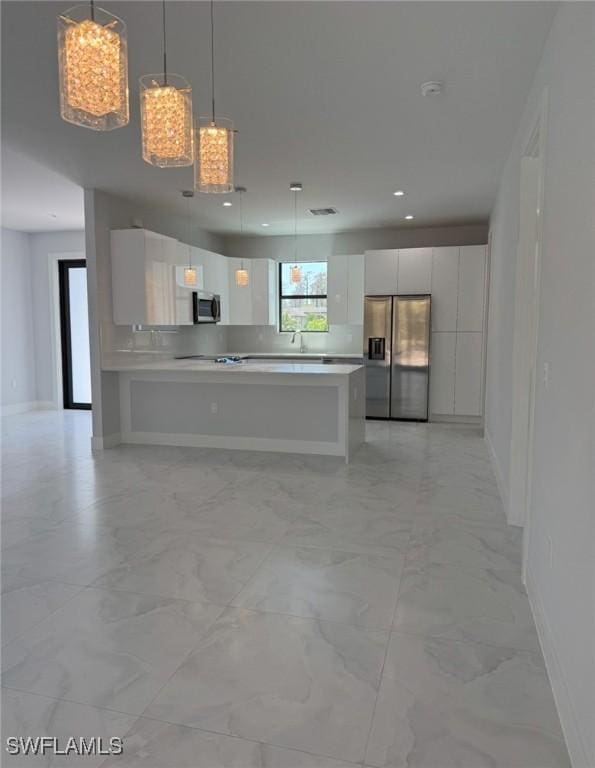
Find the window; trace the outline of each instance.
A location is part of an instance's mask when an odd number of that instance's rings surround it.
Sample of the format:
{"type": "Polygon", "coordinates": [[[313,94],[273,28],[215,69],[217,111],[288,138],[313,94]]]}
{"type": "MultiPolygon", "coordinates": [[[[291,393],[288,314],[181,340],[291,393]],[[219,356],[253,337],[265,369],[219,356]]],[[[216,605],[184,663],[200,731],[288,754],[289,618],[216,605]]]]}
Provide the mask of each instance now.
{"type": "Polygon", "coordinates": [[[279,331],[284,332],[291,332],[299,330],[306,332],[328,332],[327,315],[327,262],[291,262],[279,264],[279,331]]]}

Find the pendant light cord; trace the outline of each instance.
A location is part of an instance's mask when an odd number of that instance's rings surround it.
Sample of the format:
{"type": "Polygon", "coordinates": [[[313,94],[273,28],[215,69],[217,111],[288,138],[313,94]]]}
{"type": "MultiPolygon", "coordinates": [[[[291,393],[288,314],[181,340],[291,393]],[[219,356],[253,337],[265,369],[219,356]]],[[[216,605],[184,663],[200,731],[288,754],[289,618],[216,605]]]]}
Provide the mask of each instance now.
{"type": "Polygon", "coordinates": [[[94,21],[95,19],[95,9],[94,0],[90,0],[90,12],[91,20],[94,21]]]}
{"type": "Polygon", "coordinates": [[[294,191],[294,260],[297,265],[297,191],[294,191]]]}
{"type": "MultiPolygon", "coordinates": [[[[242,204],[243,190],[239,190],[239,202],[240,224],[240,236],[244,235],[243,234],[243,208],[242,204]]],[[[241,269],[244,270],[244,263],[242,258],[241,265],[241,269]]]]}
{"type": "Polygon", "coordinates": [[[190,199],[190,195],[186,196],[187,206],[186,204],[187,210],[187,233],[188,247],[189,265],[189,269],[192,269],[191,250],[190,240],[191,230],[191,222],[190,199]]]}
{"type": "Polygon", "coordinates": [[[212,96],[212,123],[215,124],[215,81],[214,58],[214,0],[211,0],[210,5],[211,38],[211,74],[212,96]]]}
{"type": "Polygon", "coordinates": [[[167,85],[167,63],[166,40],[166,9],[165,0],[162,0],[162,16],[163,38],[163,63],[164,81],[164,85],[167,85]]]}

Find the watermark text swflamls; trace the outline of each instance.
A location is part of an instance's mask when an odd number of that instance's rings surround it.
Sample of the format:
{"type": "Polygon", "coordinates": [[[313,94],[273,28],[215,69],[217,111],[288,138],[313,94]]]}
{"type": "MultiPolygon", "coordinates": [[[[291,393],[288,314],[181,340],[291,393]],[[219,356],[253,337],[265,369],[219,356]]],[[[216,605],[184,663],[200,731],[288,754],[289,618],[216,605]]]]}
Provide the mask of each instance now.
{"type": "Polygon", "coordinates": [[[6,751],[11,755],[31,755],[36,756],[40,755],[73,756],[100,756],[121,755],[123,751],[123,740],[118,737],[111,737],[107,739],[100,737],[71,737],[62,740],[56,737],[44,736],[6,737],[6,751]]]}

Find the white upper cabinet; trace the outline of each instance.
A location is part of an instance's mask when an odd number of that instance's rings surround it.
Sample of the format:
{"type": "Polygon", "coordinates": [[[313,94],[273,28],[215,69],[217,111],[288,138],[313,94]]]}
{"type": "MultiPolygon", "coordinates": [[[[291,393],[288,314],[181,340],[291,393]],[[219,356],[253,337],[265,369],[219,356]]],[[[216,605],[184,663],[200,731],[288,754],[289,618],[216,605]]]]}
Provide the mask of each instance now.
{"type": "Polygon", "coordinates": [[[228,274],[228,287],[229,325],[252,325],[252,305],[253,271],[249,260],[242,261],[240,258],[227,258],[228,274]],[[237,286],[236,281],[235,272],[242,267],[248,271],[249,279],[248,285],[244,286],[237,286]]]}
{"type": "Polygon", "coordinates": [[[348,300],[347,323],[351,325],[363,325],[364,305],[364,287],[365,259],[363,255],[351,255],[348,257],[349,263],[348,286],[348,300]]]}
{"type": "Polygon", "coordinates": [[[252,269],[251,275],[252,281],[252,324],[260,326],[269,325],[275,325],[277,321],[277,264],[269,259],[253,259],[249,262],[252,269]]]}
{"type": "Polygon", "coordinates": [[[365,295],[384,295],[397,294],[398,266],[398,252],[395,248],[386,250],[365,251],[365,278],[364,285],[365,295]]]}
{"type": "Polygon", "coordinates": [[[328,322],[330,326],[343,324],[363,325],[364,289],[364,255],[333,255],[328,258],[327,290],[328,322]]]}
{"type": "Polygon", "coordinates": [[[178,257],[177,240],[142,229],[129,229],[127,230],[112,230],[111,235],[111,252],[113,315],[115,325],[176,325],[176,302],[174,272],[178,257]]]}
{"type": "Polygon", "coordinates": [[[233,257],[226,259],[228,270],[228,301],[229,325],[274,325],[276,321],[276,267],[275,262],[268,259],[241,259],[233,257]],[[238,286],[236,282],[236,271],[241,268],[245,269],[248,273],[248,286],[238,286]]]}
{"type": "Polygon", "coordinates": [[[348,324],[348,305],[349,267],[349,257],[344,255],[332,255],[328,257],[327,266],[327,316],[329,325],[348,324]]]}
{"type": "Polygon", "coordinates": [[[429,294],[431,290],[432,262],[432,248],[416,248],[412,249],[399,249],[398,258],[398,293],[401,295],[414,294],[429,294]]]}
{"type": "Polygon", "coordinates": [[[478,416],[482,415],[482,370],[483,334],[479,332],[462,332],[456,334],[455,390],[455,396],[454,411],[455,415],[478,416]]]}
{"type": "Polygon", "coordinates": [[[199,288],[203,290],[219,295],[221,300],[221,318],[220,325],[229,325],[228,276],[228,259],[222,255],[200,248],[192,247],[192,264],[202,270],[202,277],[199,288]]]}
{"type": "Polygon", "coordinates": [[[486,247],[481,245],[479,246],[466,246],[460,248],[458,300],[458,314],[457,331],[474,331],[479,332],[483,331],[484,316],[485,270],[486,247]]]}
{"type": "Polygon", "coordinates": [[[456,331],[457,323],[458,280],[459,262],[459,247],[440,247],[433,249],[431,286],[432,300],[431,312],[432,322],[432,330],[436,332],[445,332],[456,331]]]}

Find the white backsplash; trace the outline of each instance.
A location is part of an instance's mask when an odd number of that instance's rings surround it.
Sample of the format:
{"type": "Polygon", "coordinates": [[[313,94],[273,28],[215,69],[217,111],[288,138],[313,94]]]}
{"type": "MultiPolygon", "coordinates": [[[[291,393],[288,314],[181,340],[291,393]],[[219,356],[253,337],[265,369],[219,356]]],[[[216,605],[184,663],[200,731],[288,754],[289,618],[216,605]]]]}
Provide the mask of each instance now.
{"type": "MultiPolygon", "coordinates": [[[[274,326],[229,326],[227,330],[227,351],[231,353],[299,352],[300,344],[299,335],[295,344],[291,344],[292,333],[279,333],[274,326]]],[[[342,325],[333,327],[326,333],[303,333],[303,344],[307,352],[334,353],[350,353],[361,355],[363,342],[363,329],[362,325],[356,326],[342,325]]]]}
{"type": "MultiPolygon", "coordinates": [[[[135,329],[128,326],[117,326],[107,323],[102,326],[102,349],[109,359],[126,354],[168,358],[178,355],[200,354],[211,355],[233,353],[300,352],[300,340],[298,335],[295,344],[291,344],[292,333],[280,333],[272,326],[226,326],[205,324],[197,326],[184,326],[177,328],[149,328],[135,329]]],[[[303,344],[306,352],[362,355],[363,326],[342,326],[332,327],[328,333],[303,333],[303,344]]]]}

